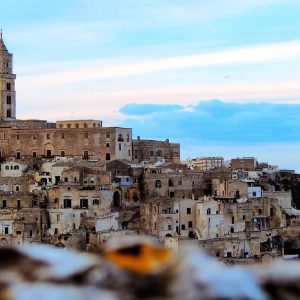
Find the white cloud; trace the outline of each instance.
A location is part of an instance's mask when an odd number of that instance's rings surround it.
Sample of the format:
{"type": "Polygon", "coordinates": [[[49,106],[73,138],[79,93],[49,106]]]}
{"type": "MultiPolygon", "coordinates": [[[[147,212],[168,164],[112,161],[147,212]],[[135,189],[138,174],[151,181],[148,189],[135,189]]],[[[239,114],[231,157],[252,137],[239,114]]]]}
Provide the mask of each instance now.
{"type": "Polygon", "coordinates": [[[23,76],[19,84],[30,87],[33,82],[35,85],[52,86],[87,81],[95,81],[153,73],[166,72],[179,69],[198,68],[211,66],[247,64],[267,63],[281,61],[287,58],[300,56],[300,41],[261,45],[232,49],[218,52],[194,55],[181,56],[157,59],[114,64],[114,63],[84,67],[67,71],[59,70],[61,71],[28,76],[23,76]]]}

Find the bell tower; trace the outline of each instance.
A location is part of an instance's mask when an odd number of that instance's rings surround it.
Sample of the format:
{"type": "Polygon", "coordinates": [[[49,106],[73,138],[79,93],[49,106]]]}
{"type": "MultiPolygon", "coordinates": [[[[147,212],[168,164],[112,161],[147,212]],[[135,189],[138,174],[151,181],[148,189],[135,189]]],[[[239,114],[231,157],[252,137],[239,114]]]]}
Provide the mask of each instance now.
{"type": "Polygon", "coordinates": [[[0,120],[12,120],[16,119],[16,101],[15,82],[16,76],[13,72],[13,54],[9,53],[4,43],[3,38],[2,29],[0,32],[0,120]]]}

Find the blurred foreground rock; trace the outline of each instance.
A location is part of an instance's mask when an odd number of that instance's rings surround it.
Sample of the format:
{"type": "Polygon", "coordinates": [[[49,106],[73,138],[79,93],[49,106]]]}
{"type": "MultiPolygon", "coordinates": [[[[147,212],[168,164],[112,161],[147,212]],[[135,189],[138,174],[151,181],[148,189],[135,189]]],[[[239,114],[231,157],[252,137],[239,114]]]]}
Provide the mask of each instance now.
{"type": "Polygon", "coordinates": [[[300,265],[299,261],[290,262],[280,261],[267,265],[261,265],[249,267],[226,266],[205,255],[197,249],[186,249],[176,253],[139,237],[138,240],[124,241],[115,241],[107,246],[101,254],[85,254],[63,249],[40,245],[30,245],[15,249],[5,247],[0,249],[0,300],[14,299],[23,300],[40,299],[44,300],[109,299],[249,299],[300,299],[300,265]]]}

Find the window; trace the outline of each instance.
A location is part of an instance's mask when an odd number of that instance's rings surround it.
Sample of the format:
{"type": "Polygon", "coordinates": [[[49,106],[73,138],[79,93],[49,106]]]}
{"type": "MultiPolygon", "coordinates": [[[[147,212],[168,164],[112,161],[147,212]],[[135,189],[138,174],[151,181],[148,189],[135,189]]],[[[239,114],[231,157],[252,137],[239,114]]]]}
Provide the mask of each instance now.
{"type": "Polygon", "coordinates": [[[7,104],[10,105],[11,105],[11,96],[9,94],[7,97],[7,104]]]}
{"type": "Polygon", "coordinates": [[[232,224],[234,224],[234,216],[232,216],[232,224]]]}
{"type": "Polygon", "coordinates": [[[84,198],[80,199],[80,208],[88,208],[88,199],[84,198]]]}
{"type": "Polygon", "coordinates": [[[7,111],[7,117],[10,118],[11,116],[11,110],[9,108],[7,111]]]}
{"type": "Polygon", "coordinates": [[[131,152],[132,151],[128,150],[128,156],[131,156],[131,152]]]}
{"type": "Polygon", "coordinates": [[[139,151],[135,150],[134,153],[134,158],[137,159],[137,152],[139,151]]]}
{"type": "Polygon", "coordinates": [[[259,209],[259,214],[262,214],[262,209],[259,209]]]}
{"type": "Polygon", "coordinates": [[[168,225],[168,230],[172,230],[172,225],[168,225]]]}
{"type": "Polygon", "coordinates": [[[5,234],[9,234],[9,227],[5,226],[4,228],[4,232],[5,234]]]}
{"type": "Polygon", "coordinates": [[[77,122],[75,125],[76,128],[79,128],[79,124],[77,122]]]}
{"type": "Polygon", "coordinates": [[[99,203],[99,199],[93,199],[93,205],[99,205],[100,201],[99,203]]]}
{"type": "Polygon", "coordinates": [[[64,199],[64,208],[71,208],[72,207],[72,203],[71,199],[64,199]]]}
{"type": "Polygon", "coordinates": [[[59,124],[59,128],[63,128],[63,124],[59,124]]]}
{"type": "Polygon", "coordinates": [[[122,149],[121,143],[119,143],[119,151],[123,150],[122,149]]]}
{"type": "Polygon", "coordinates": [[[16,234],[21,235],[21,231],[16,231],[16,234]]]}
{"type": "Polygon", "coordinates": [[[207,215],[210,215],[211,213],[211,208],[207,208],[207,215]]]}
{"type": "Polygon", "coordinates": [[[87,123],[84,123],[84,128],[87,128],[88,127],[87,123]]]}
{"type": "Polygon", "coordinates": [[[14,170],[19,170],[19,166],[17,165],[15,165],[14,168],[14,170]]]}
{"type": "Polygon", "coordinates": [[[191,214],[191,208],[187,208],[187,214],[191,214]]]}
{"type": "Polygon", "coordinates": [[[93,124],[93,128],[96,128],[96,124],[94,122],[93,124]]]}
{"type": "Polygon", "coordinates": [[[16,158],[19,159],[21,159],[21,153],[19,152],[16,153],[16,158]]]}
{"type": "Polygon", "coordinates": [[[150,151],[150,156],[153,156],[154,154],[154,152],[152,151],[150,151]]]}
{"type": "Polygon", "coordinates": [[[61,221],[60,220],[60,216],[61,215],[57,214],[57,222],[61,221]]]}
{"type": "Polygon", "coordinates": [[[61,152],[61,157],[65,157],[65,151],[63,149],[61,152]]]}
{"type": "Polygon", "coordinates": [[[127,142],[131,141],[130,140],[130,137],[128,133],[127,135],[127,142]]]}
{"type": "Polygon", "coordinates": [[[254,197],[256,197],[256,192],[254,190],[252,193],[253,198],[254,197]]]}
{"type": "Polygon", "coordinates": [[[64,182],[68,182],[68,177],[64,177],[64,182]]]}
{"type": "Polygon", "coordinates": [[[182,230],[185,230],[185,224],[182,224],[181,227],[182,230]]]}
{"type": "Polygon", "coordinates": [[[243,216],[243,220],[245,220],[246,216],[244,214],[243,216]]]}
{"type": "Polygon", "coordinates": [[[182,186],[182,182],[181,178],[178,182],[178,185],[181,186],[182,186]]]}
{"type": "Polygon", "coordinates": [[[155,187],[157,188],[161,188],[161,180],[156,180],[155,183],[155,187]]]}
{"type": "Polygon", "coordinates": [[[5,169],[8,170],[9,170],[9,166],[6,166],[5,169]]]}
{"type": "Polygon", "coordinates": [[[37,154],[34,150],[32,153],[32,157],[36,158],[35,157],[37,156],[37,154]]]}
{"type": "Polygon", "coordinates": [[[17,141],[18,140],[20,139],[19,134],[16,135],[16,136],[17,141]]]}
{"type": "Polygon", "coordinates": [[[6,84],[6,88],[9,92],[11,89],[11,83],[7,82],[6,84]]]}
{"type": "Polygon", "coordinates": [[[46,135],[46,139],[50,139],[50,137],[51,137],[49,133],[46,135]]]}
{"type": "Polygon", "coordinates": [[[84,138],[88,138],[88,133],[86,131],[84,134],[84,138]]]}
{"type": "Polygon", "coordinates": [[[31,238],[33,235],[33,230],[32,231],[31,229],[29,234],[31,238]]]}
{"type": "Polygon", "coordinates": [[[110,143],[106,143],[106,147],[109,148],[110,147],[110,143]]]}
{"type": "Polygon", "coordinates": [[[64,139],[65,137],[64,133],[61,133],[61,139],[64,139]]]}
{"type": "Polygon", "coordinates": [[[234,233],[234,227],[231,227],[231,233],[234,233]]]}
{"type": "Polygon", "coordinates": [[[188,227],[191,228],[193,227],[192,221],[188,221],[188,227]]]}
{"type": "Polygon", "coordinates": [[[2,203],[2,207],[5,208],[7,207],[7,203],[6,200],[3,200],[2,203]]]}
{"type": "Polygon", "coordinates": [[[110,153],[106,153],[105,159],[108,160],[110,160],[110,153]]]}
{"type": "Polygon", "coordinates": [[[71,124],[67,124],[67,128],[71,128],[71,124]]]}
{"type": "Polygon", "coordinates": [[[51,150],[47,150],[46,152],[46,156],[49,158],[51,158],[52,154],[51,150]]]}
{"type": "Polygon", "coordinates": [[[157,156],[162,156],[162,151],[160,150],[157,151],[157,156]]]}
{"type": "Polygon", "coordinates": [[[106,138],[110,138],[110,134],[108,133],[106,133],[106,138]]]}

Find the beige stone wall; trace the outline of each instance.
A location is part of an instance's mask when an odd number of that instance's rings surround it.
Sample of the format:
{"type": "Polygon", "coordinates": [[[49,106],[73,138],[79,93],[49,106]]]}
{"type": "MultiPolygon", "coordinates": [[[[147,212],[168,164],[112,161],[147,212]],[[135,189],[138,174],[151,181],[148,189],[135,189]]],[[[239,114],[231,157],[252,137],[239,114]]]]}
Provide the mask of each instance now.
{"type": "Polygon", "coordinates": [[[102,127],[102,121],[96,120],[64,120],[60,121],[56,121],[56,128],[61,128],[59,129],[66,128],[98,128],[102,127]]]}
{"type": "Polygon", "coordinates": [[[73,157],[99,160],[105,162],[116,159],[123,159],[132,160],[131,145],[132,145],[131,136],[131,129],[123,129],[111,127],[103,127],[101,128],[35,128],[37,129],[27,128],[23,129],[17,128],[0,128],[0,146],[1,156],[5,158],[12,158],[19,157],[23,159],[34,156],[41,157],[68,156],[73,157]],[[125,136],[125,140],[119,141],[118,139],[119,131],[125,136]],[[126,138],[128,134],[129,139],[126,138]]]}
{"type": "Polygon", "coordinates": [[[134,140],[133,141],[133,161],[138,162],[151,160],[155,161],[165,159],[166,162],[171,162],[180,163],[180,144],[174,143],[170,143],[169,140],[164,141],[150,140],[142,140],[139,138],[134,140]]]}
{"type": "Polygon", "coordinates": [[[242,169],[251,171],[255,170],[256,164],[256,159],[251,157],[247,158],[236,158],[231,160],[231,169],[242,169]]]}

